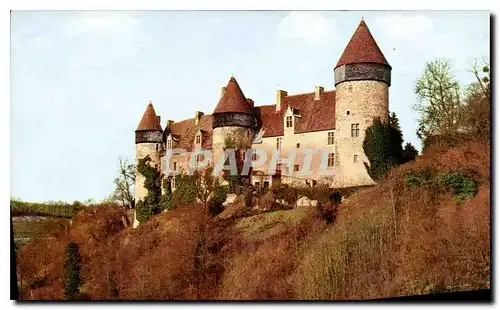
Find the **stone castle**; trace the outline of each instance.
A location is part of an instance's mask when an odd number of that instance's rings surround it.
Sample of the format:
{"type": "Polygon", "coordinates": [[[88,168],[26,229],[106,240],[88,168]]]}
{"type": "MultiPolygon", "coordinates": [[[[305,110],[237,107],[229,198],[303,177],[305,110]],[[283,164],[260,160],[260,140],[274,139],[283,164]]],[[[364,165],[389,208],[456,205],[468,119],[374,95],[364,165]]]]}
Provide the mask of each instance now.
{"type": "MultiPolygon", "coordinates": [[[[284,90],[277,90],[275,104],[256,106],[252,100],[246,97],[235,78],[231,77],[226,87],[222,87],[220,99],[211,115],[196,111],[194,118],[176,122],[167,119],[164,129],[152,104],[148,105],[135,133],[136,159],[150,155],[151,163],[161,171],[166,171],[162,165],[166,151],[180,147],[190,153],[198,149],[212,150],[215,154],[220,153],[229,137],[238,143],[238,148],[260,150],[269,154],[279,149],[280,158],[270,174],[269,163],[253,170],[249,179],[254,186],[270,186],[277,178],[282,182],[309,185],[319,182],[326,182],[333,187],[342,187],[374,184],[367,173],[363,162],[368,162],[362,147],[365,131],[377,116],[383,121],[388,121],[388,91],[391,81],[391,68],[365,23],[362,19],[334,69],[334,90],[326,90],[320,86],[315,87],[314,92],[292,95],[284,90]],[[302,149],[321,149],[323,153],[313,155],[312,166],[308,175],[301,170],[306,154],[300,153],[302,149]],[[327,176],[321,173],[313,157],[321,156],[331,174],[327,176]],[[291,162],[285,157],[293,149],[297,154],[291,162]]],[[[177,172],[187,171],[190,164],[197,165],[201,159],[197,155],[193,164],[191,154],[172,155],[168,164],[170,171],[177,172]]],[[[143,185],[144,178],[138,173],[135,186],[135,196],[136,202],[146,196],[147,192],[143,185]]],[[[169,172],[161,175],[175,188],[175,180],[169,172]]]]}

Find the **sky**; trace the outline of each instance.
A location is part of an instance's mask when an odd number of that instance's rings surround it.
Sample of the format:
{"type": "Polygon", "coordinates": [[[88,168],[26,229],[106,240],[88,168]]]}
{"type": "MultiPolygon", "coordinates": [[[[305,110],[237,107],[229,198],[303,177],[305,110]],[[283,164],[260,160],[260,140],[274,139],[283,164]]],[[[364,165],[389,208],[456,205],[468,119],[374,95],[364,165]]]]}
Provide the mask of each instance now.
{"type": "Polygon", "coordinates": [[[421,144],[416,136],[417,116],[412,107],[417,101],[414,91],[415,80],[423,73],[425,62],[438,58],[447,58],[452,61],[455,76],[463,86],[475,79],[469,71],[475,59],[490,59],[490,17],[487,11],[81,11],[12,11],[11,16],[11,103],[10,111],[11,196],[30,201],[105,199],[112,191],[120,157],[135,161],[135,130],[149,101],[153,103],[164,127],[167,119],[178,120],[194,117],[195,111],[212,112],[218,101],[221,89],[234,74],[246,96],[253,99],[256,105],[275,104],[276,89],[284,89],[290,95],[314,91],[315,85],[324,86],[326,91],[334,89],[333,69],[362,16],[392,68],[392,84],[389,90],[389,109],[397,113],[405,140],[420,148],[421,144]]]}

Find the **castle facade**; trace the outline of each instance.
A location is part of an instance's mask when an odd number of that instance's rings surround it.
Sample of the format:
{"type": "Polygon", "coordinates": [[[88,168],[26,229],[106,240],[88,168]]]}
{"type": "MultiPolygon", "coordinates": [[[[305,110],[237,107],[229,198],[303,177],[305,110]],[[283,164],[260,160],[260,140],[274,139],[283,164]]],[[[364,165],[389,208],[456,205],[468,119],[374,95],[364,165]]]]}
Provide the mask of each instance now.
{"type": "MultiPolygon", "coordinates": [[[[268,160],[251,171],[250,181],[255,186],[269,186],[279,178],[281,182],[306,185],[324,181],[333,187],[361,186],[374,183],[367,173],[363,162],[368,162],[362,147],[365,131],[377,116],[383,121],[388,121],[388,91],[391,81],[391,67],[362,19],[333,70],[335,90],[327,90],[317,85],[313,92],[293,95],[284,90],[277,90],[275,104],[256,106],[253,101],[245,96],[240,86],[233,76],[221,91],[220,99],[211,115],[196,111],[194,118],[175,122],[167,119],[164,129],[151,102],[147,107],[136,131],[136,160],[149,155],[152,159],[151,164],[164,172],[162,176],[175,188],[174,174],[189,170],[190,166],[212,165],[222,153],[229,139],[236,143],[238,149],[249,149],[256,154],[252,156],[252,161],[259,161],[256,155],[267,154],[268,160]],[[191,155],[200,149],[213,151],[214,157],[209,159],[191,155]],[[187,153],[173,154],[165,161],[166,154],[172,149],[183,149],[187,153]],[[276,160],[270,160],[276,154],[280,155],[276,160]]],[[[139,173],[136,178],[135,191],[136,202],[146,196],[147,192],[143,185],[144,179],[139,173]]]]}

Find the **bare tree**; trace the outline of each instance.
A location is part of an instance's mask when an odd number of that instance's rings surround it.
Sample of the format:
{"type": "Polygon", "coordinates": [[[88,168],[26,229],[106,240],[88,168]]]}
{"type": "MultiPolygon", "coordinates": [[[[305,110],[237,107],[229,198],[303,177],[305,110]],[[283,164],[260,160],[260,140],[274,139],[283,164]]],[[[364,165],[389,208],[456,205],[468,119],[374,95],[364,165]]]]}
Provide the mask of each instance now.
{"type": "Polygon", "coordinates": [[[419,124],[417,131],[419,138],[424,139],[433,135],[446,135],[456,133],[460,127],[463,114],[460,92],[460,86],[453,75],[450,61],[443,59],[437,59],[427,63],[423,75],[416,81],[415,88],[415,92],[419,101],[413,108],[420,113],[419,124]]]}
{"type": "Polygon", "coordinates": [[[483,63],[482,67],[479,67],[477,61],[475,61],[470,71],[475,76],[476,81],[468,85],[465,92],[465,102],[464,113],[466,116],[466,120],[464,125],[468,133],[477,138],[490,139],[491,101],[490,95],[491,91],[490,65],[483,59],[483,63]]]}
{"type": "Polygon", "coordinates": [[[208,203],[210,199],[212,194],[214,191],[217,184],[217,178],[212,175],[213,169],[212,167],[208,167],[201,172],[196,178],[196,185],[197,197],[203,204],[206,212],[208,209],[208,203]]]}
{"type": "Polygon", "coordinates": [[[119,173],[118,177],[114,181],[115,185],[115,189],[111,196],[111,200],[119,203],[123,206],[130,208],[134,208],[134,187],[135,183],[136,171],[135,165],[130,163],[127,159],[119,158],[119,173]]]}

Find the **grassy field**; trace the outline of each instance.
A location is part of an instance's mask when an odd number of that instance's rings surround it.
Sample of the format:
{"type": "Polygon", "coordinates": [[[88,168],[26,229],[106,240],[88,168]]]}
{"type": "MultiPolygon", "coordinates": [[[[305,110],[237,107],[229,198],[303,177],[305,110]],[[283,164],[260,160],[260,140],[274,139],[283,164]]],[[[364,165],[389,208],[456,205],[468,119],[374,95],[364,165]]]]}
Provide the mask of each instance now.
{"type": "Polygon", "coordinates": [[[24,238],[28,238],[32,239],[49,235],[53,232],[60,229],[65,227],[69,223],[68,219],[57,218],[51,217],[13,217],[13,222],[14,238],[17,239],[24,238]]]}

